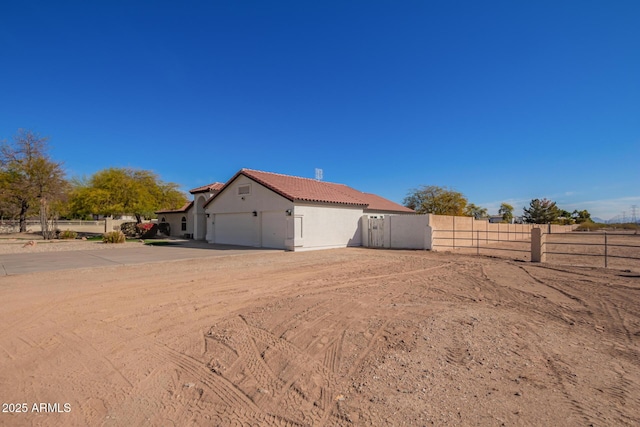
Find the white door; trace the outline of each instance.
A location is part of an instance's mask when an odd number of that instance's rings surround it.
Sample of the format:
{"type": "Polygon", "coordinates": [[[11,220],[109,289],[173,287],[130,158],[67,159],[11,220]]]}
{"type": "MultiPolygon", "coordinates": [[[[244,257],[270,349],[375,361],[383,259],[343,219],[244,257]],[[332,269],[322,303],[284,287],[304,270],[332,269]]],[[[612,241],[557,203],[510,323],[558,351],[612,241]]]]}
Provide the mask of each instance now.
{"type": "Polygon", "coordinates": [[[270,248],[285,249],[286,225],[286,217],[284,211],[276,211],[272,212],[260,212],[261,220],[261,246],[263,247],[270,248]]]}
{"type": "Polygon", "coordinates": [[[380,218],[369,218],[369,247],[384,247],[384,219],[380,218]]]}
{"type": "Polygon", "coordinates": [[[244,246],[258,246],[257,235],[256,231],[258,222],[256,217],[251,213],[234,213],[232,214],[215,214],[214,219],[214,243],[244,246]]]}

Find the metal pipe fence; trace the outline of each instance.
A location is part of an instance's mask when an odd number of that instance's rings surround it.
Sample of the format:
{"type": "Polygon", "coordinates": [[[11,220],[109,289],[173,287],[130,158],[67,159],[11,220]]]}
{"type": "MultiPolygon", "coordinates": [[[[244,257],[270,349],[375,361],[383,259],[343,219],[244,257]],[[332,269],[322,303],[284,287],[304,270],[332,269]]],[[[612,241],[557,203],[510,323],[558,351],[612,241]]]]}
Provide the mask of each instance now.
{"type": "Polygon", "coordinates": [[[548,255],[556,255],[586,257],[601,257],[604,261],[604,267],[608,269],[611,259],[622,259],[640,261],[640,235],[627,233],[596,232],[582,233],[577,233],[554,233],[552,237],[557,238],[561,236],[570,236],[575,239],[566,239],[553,241],[547,240],[543,245],[544,252],[548,255]],[[579,252],[573,252],[557,250],[550,250],[549,246],[589,248],[579,252]],[[632,256],[628,254],[623,255],[615,252],[617,248],[625,248],[629,252],[637,252],[638,256],[632,256]],[[638,244],[632,244],[619,242],[623,239],[638,239],[638,244]],[[589,251],[590,248],[602,248],[602,251],[589,251]],[[601,241],[584,241],[588,238],[601,241]],[[582,241],[575,241],[580,239],[584,240],[582,241]]]}
{"type": "Polygon", "coordinates": [[[455,249],[468,248],[475,249],[478,255],[483,249],[490,250],[530,253],[530,248],[522,249],[511,247],[507,248],[490,245],[496,243],[529,243],[531,232],[527,231],[499,230],[500,231],[482,230],[469,230],[465,231],[452,229],[435,229],[434,231],[432,248],[450,248],[455,249]],[[443,236],[438,234],[450,233],[450,236],[443,236]],[[451,243],[438,243],[443,240],[451,243]],[[506,236],[506,238],[500,238],[506,236]]]}
{"type": "MultiPolygon", "coordinates": [[[[544,237],[540,250],[546,257],[547,261],[575,265],[580,264],[618,268],[640,267],[640,234],[620,232],[567,232],[555,231],[551,233],[549,227],[541,227],[544,237]],[[589,262],[581,262],[580,258],[594,260],[589,262]]],[[[525,244],[531,245],[531,231],[498,230],[462,230],[454,228],[447,229],[433,229],[432,246],[434,250],[459,249],[473,250],[478,256],[482,253],[513,253],[514,258],[529,258],[527,254],[532,254],[533,248],[525,244]]]]}

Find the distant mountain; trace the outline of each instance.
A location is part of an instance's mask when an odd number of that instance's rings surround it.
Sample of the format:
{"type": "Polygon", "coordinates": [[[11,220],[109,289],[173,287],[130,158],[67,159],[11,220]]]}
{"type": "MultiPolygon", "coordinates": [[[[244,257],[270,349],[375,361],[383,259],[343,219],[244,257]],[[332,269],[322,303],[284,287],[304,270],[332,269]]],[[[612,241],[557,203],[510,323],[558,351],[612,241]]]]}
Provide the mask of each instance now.
{"type": "Polygon", "coordinates": [[[602,219],[598,217],[592,217],[591,220],[596,223],[607,223],[607,220],[602,219]]]}

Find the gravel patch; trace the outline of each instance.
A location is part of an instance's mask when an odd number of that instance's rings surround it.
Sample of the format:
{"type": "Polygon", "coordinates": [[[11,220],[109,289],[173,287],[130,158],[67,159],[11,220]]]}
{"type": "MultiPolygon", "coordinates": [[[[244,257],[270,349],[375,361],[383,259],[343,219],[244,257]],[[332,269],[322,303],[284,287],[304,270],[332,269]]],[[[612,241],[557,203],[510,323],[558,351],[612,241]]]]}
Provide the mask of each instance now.
{"type": "Polygon", "coordinates": [[[123,244],[106,244],[100,241],[64,240],[51,240],[47,241],[39,240],[9,239],[2,239],[0,242],[0,254],[38,253],[45,252],[76,251],[80,250],[84,251],[91,250],[119,249],[124,248],[140,247],[144,245],[142,242],[127,242],[123,244]]]}

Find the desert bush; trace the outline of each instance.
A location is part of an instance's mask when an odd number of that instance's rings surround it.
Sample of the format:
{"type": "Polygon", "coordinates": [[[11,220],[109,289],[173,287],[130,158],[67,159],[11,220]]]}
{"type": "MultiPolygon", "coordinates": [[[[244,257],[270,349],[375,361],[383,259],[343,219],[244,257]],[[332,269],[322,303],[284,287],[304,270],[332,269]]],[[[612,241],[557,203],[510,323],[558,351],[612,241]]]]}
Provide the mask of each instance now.
{"type": "Polygon", "coordinates": [[[605,224],[590,222],[592,221],[586,221],[588,222],[584,222],[577,227],[575,231],[596,231],[606,227],[606,225],[605,224]]]}
{"type": "Polygon", "coordinates": [[[115,231],[111,232],[104,233],[102,239],[103,243],[125,243],[126,239],[125,234],[121,231],[115,231]]]}
{"type": "Polygon", "coordinates": [[[125,222],[120,225],[120,231],[127,237],[131,238],[135,238],[139,236],[139,231],[137,227],[137,223],[135,222],[125,222]]]}
{"type": "Polygon", "coordinates": [[[58,238],[61,239],[76,239],[78,235],[78,233],[74,231],[68,230],[63,230],[65,231],[60,231],[58,234],[58,238]]]}

